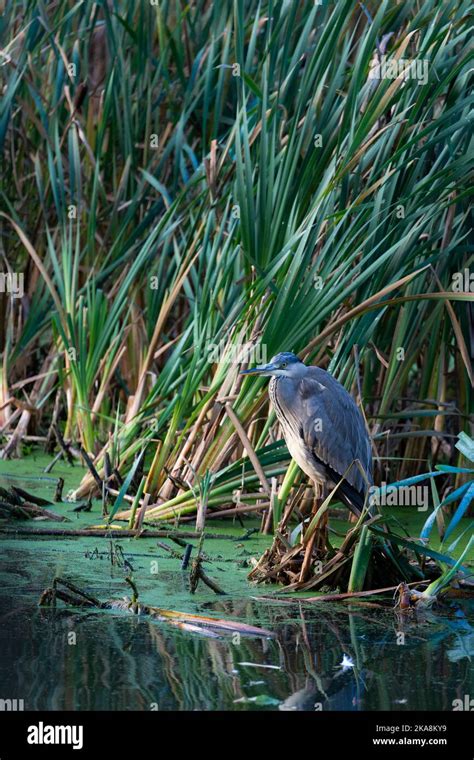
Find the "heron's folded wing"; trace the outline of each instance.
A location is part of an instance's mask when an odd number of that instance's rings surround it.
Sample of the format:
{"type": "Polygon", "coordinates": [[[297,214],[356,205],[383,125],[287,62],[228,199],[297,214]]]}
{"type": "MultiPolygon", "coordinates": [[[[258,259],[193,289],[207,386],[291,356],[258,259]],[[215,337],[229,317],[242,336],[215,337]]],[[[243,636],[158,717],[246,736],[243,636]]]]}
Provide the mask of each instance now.
{"type": "Polygon", "coordinates": [[[306,445],[312,449],[316,456],[342,477],[351,463],[358,459],[366,473],[367,482],[356,464],[352,465],[345,479],[361,493],[366,491],[367,483],[372,484],[372,468],[371,445],[362,415],[348,392],[330,375],[317,367],[312,369],[300,383],[300,398],[303,410],[302,419],[302,432],[306,445]]]}

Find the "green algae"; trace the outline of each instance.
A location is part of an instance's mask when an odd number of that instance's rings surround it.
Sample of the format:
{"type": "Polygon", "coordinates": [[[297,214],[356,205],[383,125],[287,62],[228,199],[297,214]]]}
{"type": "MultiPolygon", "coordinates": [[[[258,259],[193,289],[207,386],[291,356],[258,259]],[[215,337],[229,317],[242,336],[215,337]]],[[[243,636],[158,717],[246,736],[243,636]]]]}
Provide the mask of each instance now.
{"type": "MultiPolygon", "coordinates": [[[[131,566],[142,602],[159,607],[171,606],[189,612],[197,612],[202,604],[215,601],[215,594],[201,582],[195,595],[190,595],[187,581],[188,573],[180,570],[180,555],[185,551],[171,540],[142,537],[138,538],[53,537],[49,536],[1,536],[3,557],[25,555],[35,568],[34,575],[48,585],[55,575],[67,577],[100,596],[127,593],[123,579],[131,566]],[[172,553],[163,548],[160,544],[168,546],[172,553]],[[123,559],[128,563],[124,568],[123,559]]],[[[262,594],[266,596],[278,593],[278,588],[273,586],[257,587],[247,579],[253,559],[258,559],[271,542],[271,537],[259,534],[260,519],[245,518],[242,525],[236,520],[208,519],[205,531],[223,538],[204,539],[203,550],[205,558],[203,567],[206,573],[218,583],[231,598],[244,598],[262,594]]],[[[27,458],[0,462],[0,486],[17,485],[47,499],[53,499],[58,476],[64,479],[64,498],[77,487],[85,471],[80,465],[71,466],[61,461],[57,463],[52,473],[45,475],[44,470],[52,458],[42,453],[32,453],[27,458]]],[[[57,527],[77,529],[104,523],[101,500],[93,500],[91,512],[75,512],[76,503],[64,501],[52,509],[67,518],[69,523],[58,523],[57,527]]],[[[393,516],[410,537],[417,537],[427,514],[406,507],[383,509],[385,515],[393,516]]],[[[338,534],[343,534],[350,524],[339,520],[334,522],[338,534]]],[[[185,538],[193,548],[191,558],[196,556],[198,540],[185,538]]],[[[433,533],[432,548],[439,549],[440,540],[433,533]]],[[[297,599],[315,595],[310,591],[294,595],[297,599]]],[[[57,524],[35,523],[35,528],[47,528],[57,524]]],[[[193,523],[183,523],[182,530],[193,531],[193,523]]],[[[465,529],[461,524],[453,535],[453,541],[465,529]]],[[[332,541],[336,546],[341,539],[333,534],[332,541]]],[[[166,529],[171,525],[167,523],[160,526],[166,529]]]]}
{"type": "MultiPolygon", "coordinates": [[[[127,587],[123,580],[131,565],[142,603],[160,607],[170,606],[189,612],[198,612],[201,604],[215,600],[215,593],[201,582],[195,595],[189,593],[187,579],[189,572],[180,571],[181,560],[158,545],[157,538],[125,538],[115,539],[90,537],[12,536],[3,535],[1,539],[4,561],[24,553],[34,566],[34,576],[49,585],[55,575],[68,578],[92,591],[100,598],[127,594],[127,587]],[[123,559],[128,563],[124,568],[123,559]]],[[[250,531],[260,526],[259,520],[245,520],[245,528],[239,524],[220,520],[210,521],[209,531],[226,537],[204,541],[203,548],[204,558],[203,569],[231,596],[251,596],[256,590],[247,580],[250,557],[259,557],[271,541],[271,537],[250,531]]],[[[53,498],[57,477],[63,477],[65,495],[77,485],[83,474],[82,468],[59,464],[54,468],[54,476],[45,477],[43,471],[51,458],[39,454],[24,460],[0,462],[0,484],[5,487],[14,483],[45,498],[53,498]]],[[[91,512],[73,512],[77,504],[65,501],[55,506],[53,510],[68,518],[69,523],[57,523],[59,527],[77,529],[103,523],[101,501],[93,500],[91,512]]],[[[160,543],[181,554],[185,551],[171,540],[162,538],[160,543]]],[[[185,539],[193,548],[191,559],[196,555],[198,539],[185,539]]],[[[56,524],[35,523],[35,528],[46,529],[56,524]]],[[[185,523],[182,530],[193,531],[193,523],[185,523]]]]}

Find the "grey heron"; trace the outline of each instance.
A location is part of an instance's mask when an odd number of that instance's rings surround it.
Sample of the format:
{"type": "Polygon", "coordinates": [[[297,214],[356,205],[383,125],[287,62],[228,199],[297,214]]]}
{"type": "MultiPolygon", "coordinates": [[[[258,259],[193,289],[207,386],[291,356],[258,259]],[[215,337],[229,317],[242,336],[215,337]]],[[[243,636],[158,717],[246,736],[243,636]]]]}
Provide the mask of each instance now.
{"type": "Polygon", "coordinates": [[[282,352],[273,357],[269,363],[245,370],[241,374],[270,376],[269,395],[282,429],[289,452],[298,465],[313,481],[320,492],[324,492],[340,483],[337,493],[342,502],[357,516],[361,513],[366,499],[367,489],[373,484],[371,444],[364,419],[351,395],[330,373],[316,366],[306,366],[294,353],[282,352]]]}

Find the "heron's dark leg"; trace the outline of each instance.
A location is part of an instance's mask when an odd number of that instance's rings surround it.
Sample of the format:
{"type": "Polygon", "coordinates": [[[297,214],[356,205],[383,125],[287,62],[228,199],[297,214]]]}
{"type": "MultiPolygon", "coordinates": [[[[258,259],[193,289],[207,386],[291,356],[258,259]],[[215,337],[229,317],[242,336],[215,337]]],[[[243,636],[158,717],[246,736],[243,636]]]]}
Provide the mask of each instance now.
{"type": "MultiPolygon", "coordinates": [[[[299,583],[303,582],[307,579],[315,550],[318,555],[322,556],[326,553],[327,547],[327,512],[320,519],[316,529],[307,543],[299,578],[299,583]]],[[[315,495],[311,518],[316,514],[323,502],[325,490],[319,483],[315,482],[315,495]]]]}
{"type": "Polygon", "coordinates": [[[299,503],[299,510],[302,515],[306,517],[311,514],[314,506],[314,502],[315,494],[312,484],[308,484],[305,488],[299,503]]]}
{"type": "Polygon", "coordinates": [[[313,552],[318,530],[316,529],[307,543],[299,577],[299,583],[303,583],[307,578],[310,569],[313,556],[313,552]]]}
{"type": "MultiPolygon", "coordinates": [[[[319,521],[317,542],[316,546],[317,552],[323,556],[326,552],[328,547],[327,541],[328,537],[328,511],[326,511],[319,521]]],[[[318,510],[328,495],[328,491],[326,485],[316,485],[315,487],[318,493],[317,502],[317,508],[318,510]]]]}

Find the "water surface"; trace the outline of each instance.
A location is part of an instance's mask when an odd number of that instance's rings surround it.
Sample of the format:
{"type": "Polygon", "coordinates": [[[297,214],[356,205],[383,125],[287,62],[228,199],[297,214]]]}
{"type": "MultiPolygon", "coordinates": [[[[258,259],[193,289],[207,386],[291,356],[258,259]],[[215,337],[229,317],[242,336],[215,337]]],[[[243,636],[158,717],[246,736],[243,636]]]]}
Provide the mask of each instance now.
{"type": "MultiPolygon", "coordinates": [[[[205,542],[205,571],[227,591],[221,598],[201,584],[195,595],[189,593],[188,574],[180,570],[180,561],[152,539],[125,539],[112,541],[92,538],[2,537],[0,577],[0,699],[23,699],[25,709],[71,710],[415,710],[451,710],[454,701],[474,692],[474,605],[454,605],[447,613],[432,612],[421,618],[404,617],[373,604],[309,603],[302,598],[284,602],[265,598],[276,592],[274,587],[250,585],[247,579],[251,557],[259,557],[270,539],[246,532],[258,523],[226,527],[216,521],[208,529],[228,537],[205,542]],[[59,604],[55,610],[38,608],[38,598],[55,576],[65,577],[102,600],[127,596],[131,592],[124,579],[131,569],[144,604],[236,620],[272,630],[276,638],[250,638],[229,634],[215,639],[177,629],[167,624],[121,612],[82,611],[59,604]]],[[[70,504],[57,508],[71,520],[71,527],[101,522],[98,503],[92,513],[75,515],[70,504]]],[[[55,480],[35,483],[24,476],[22,486],[50,496],[55,480]]],[[[30,476],[41,473],[42,458],[28,469],[30,476]]],[[[78,477],[62,465],[57,470],[69,478],[78,477]]],[[[183,550],[168,539],[161,542],[178,551],[183,550]]],[[[3,470],[11,470],[11,463],[2,463],[3,470]]]]}

